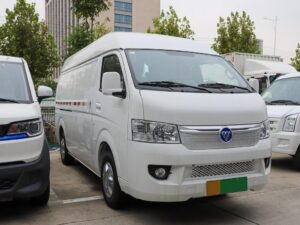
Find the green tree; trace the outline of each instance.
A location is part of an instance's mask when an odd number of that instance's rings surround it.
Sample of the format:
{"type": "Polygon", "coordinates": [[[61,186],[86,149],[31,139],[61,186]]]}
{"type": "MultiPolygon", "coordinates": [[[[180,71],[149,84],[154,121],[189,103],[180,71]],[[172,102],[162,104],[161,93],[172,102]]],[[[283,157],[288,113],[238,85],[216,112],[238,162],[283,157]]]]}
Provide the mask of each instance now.
{"type": "Polygon", "coordinates": [[[106,27],[104,23],[96,25],[95,29],[91,32],[90,31],[86,25],[87,24],[79,25],[78,26],[73,28],[73,30],[65,41],[67,46],[67,54],[65,55],[65,59],[69,57],[85,47],[99,38],[106,34],[110,32],[110,30],[106,27]]]}
{"type": "Polygon", "coordinates": [[[170,6],[169,11],[166,12],[162,11],[160,17],[156,18],[153,19],[153,23],[154,29],[148,28],[147,33],[152,33],[166,35],[179,37],[191,39],[194,39],[194,32],[191,28],[189,20],[185,17],[183,18],[179,18],[174,8],[170,6]]]}
{"type": "Polygon", "coordinates": [[[110,5],[110,4],[109,0],[72,0],[73,2],[73,8],[76,15],[79,19],[84,19],[86,25],[90,24],[88,23],[89,19],[91,23],[91,32],[93,32],[95,17],[99,15],[100,13],[109,9],[110,5]]]}
{"type": "Polygon", "coordinates": [[[300,73],[300,44],[299,42],[295,51],[295,56],[296,57],[292,58],[291,59],[292,64],[291,65],[295,67],[297,71],[299,71],[300,73]]]}
{"type": "Polygon", "coordinates": [[[233,12],[225,19],[220,16],[217,26],[217,36],[214,40],[212,47],[214,50],[221,54],[232,52],[238,52],[255,53],[259,54],[260,53],[256,36],[254,32],[255,28],[254,23],[247,14],[243,11],[241,15],[237,12],[233,12]]]}
{"type": "Polygon", "coordinates": [[[0,28],[0,54],[19,57],[23,57],[27,62],[35,84],[39,80],[51,77],[55,68],[59,66],[60,61],[55,43],[53,37],[49,34],[46,26],[43,22],[39,22],[38,14],[35,11],[35,4],[29,4],[24,0],[18,0],[13,10],[6,9],[6,22],[0,28]]]}

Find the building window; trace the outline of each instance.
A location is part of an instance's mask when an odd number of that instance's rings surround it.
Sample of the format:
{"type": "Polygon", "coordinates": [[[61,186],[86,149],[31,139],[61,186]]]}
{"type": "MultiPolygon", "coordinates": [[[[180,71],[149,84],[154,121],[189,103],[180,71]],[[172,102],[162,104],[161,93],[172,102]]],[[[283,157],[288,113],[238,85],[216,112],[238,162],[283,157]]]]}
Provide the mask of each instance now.
{"type": "Polygon", "coordinates": [[[130,24],[131,26],[132,22],[132,16],[127,15],[115,14],[115,22],[117,23],[126,24],[130,24]]]}
{"type": "Polygon", "coordinates": [[[115,1],[115,10],[117,11],[132,12],[132,3],[129,3],[125,2],[115,1]]]}
{"type": "Polygon", "coordinates": [[[132,28],[123,27],[117,26],[116,25],[114,30],[116,31],[123,32],[132,32],[132,28]]]}

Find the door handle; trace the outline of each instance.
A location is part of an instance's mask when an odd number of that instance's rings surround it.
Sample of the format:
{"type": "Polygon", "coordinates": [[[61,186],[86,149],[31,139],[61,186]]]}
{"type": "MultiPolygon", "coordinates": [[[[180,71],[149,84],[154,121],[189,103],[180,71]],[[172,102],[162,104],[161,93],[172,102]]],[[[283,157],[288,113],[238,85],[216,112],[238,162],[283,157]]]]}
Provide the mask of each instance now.
{"type": "Polygon", "coordinates": [[[97,111],[101,111],[102,108],[100,103],[96,103],[95,106],[96,104],[96,109],[97,111]]]}

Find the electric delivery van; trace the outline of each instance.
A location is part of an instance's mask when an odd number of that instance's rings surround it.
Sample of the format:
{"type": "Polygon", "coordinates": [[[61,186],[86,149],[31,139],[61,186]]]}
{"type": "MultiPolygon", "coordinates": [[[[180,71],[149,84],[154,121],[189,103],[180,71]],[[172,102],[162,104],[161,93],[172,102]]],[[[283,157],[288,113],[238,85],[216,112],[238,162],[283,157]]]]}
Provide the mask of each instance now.
{"type": "Polygon", "coordinates": [[[271,136],[272,148],[273,152],[276,152],[291,155],[293,158],[293,164],[296,169],[300,171],[300,122],[299,118],[300,110],[300,73],[295,73],[279,77],[263,94],[263,97],[266,102],[267,106],[270,124],[271,132],[271,136]]]}
{"type": "Polygon", "coordinates": [[[83,164],[101,178],[104,197],[108,205],[113,208],[120,207],[126,195],[149,201],[169,202],[180,201],[206,196],[220,195],[228,193],[261,189],[266,183],[270,168],[271,147],[266,106],[260,95],[254,92],[245,79],[227,62],[215,52],[195,41],[159,35],[131,33],[110,33],[69,58],[65,62],[58,85],[56,98],[56,121],[57,137],[60,141],[62,162],[67,165],[75,159],[83,164]]]}
{"type": "Polygon", "coordinates": [[[5,200],[11,200],[15,198],[26,198],[31,199],[33,203],[41,205],[47,204],[49,197],[49,171],[50,167],[48,146],[45,137],[40,107],[38,100],[52,96],[52,89],[41,85],[38,89],[38,98],[37,98],[31,76],[27,64],[24,59],[5,56],[0,56],[0,201],[5,200]]]}

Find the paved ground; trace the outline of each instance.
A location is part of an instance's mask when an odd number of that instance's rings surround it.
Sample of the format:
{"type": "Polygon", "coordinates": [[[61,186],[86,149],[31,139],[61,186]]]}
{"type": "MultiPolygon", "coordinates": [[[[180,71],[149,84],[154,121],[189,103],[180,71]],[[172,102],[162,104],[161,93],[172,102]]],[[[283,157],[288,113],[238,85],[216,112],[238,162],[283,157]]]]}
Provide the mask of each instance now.
{"type": "Polygon", "coordinates": [[[223,197],[208,198],[193,200],[185,203],[167,204],[157,204],[133,200],[129,204],[127,208],[121,211],[114,211],[106,207],[99,186],[99,182],[96,176],[78,164],[70,167],[65,167],[61,165],[58,153],[54,151],[51,155],[52,169],[51,173],[52,187],[51,200],[48,207],[44,208],[32,208],[27,202],[18,202],[0,203],[0,225],[66,225],[100,225],[111,224],[115,225],[132,224],[149,224],[153,225],[170,224],[174,225],[181,224],[228,224],[232,225],[237,224],[265,224],[296,225],[300,224],[300,172],[294,171],[291,167],[291,158],[287,156],[275,154],[273,162],[273,169],[267,187],[262,191],[233,194],[223,197]]]}

